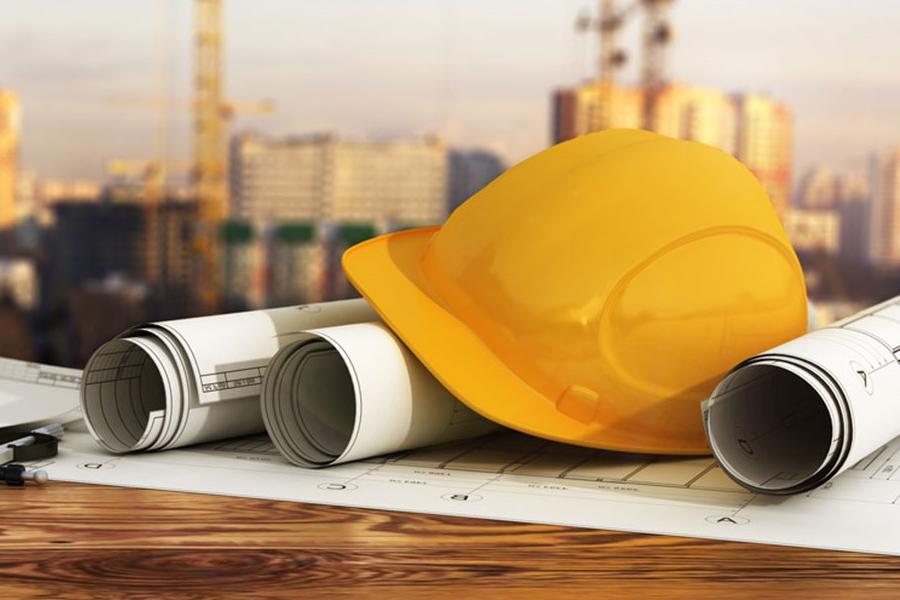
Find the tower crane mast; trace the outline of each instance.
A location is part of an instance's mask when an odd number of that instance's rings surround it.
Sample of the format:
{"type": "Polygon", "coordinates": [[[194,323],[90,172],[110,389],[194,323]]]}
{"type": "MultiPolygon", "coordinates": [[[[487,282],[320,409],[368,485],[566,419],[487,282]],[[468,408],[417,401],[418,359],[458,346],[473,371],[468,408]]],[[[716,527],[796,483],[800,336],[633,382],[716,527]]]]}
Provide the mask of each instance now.
{"type": "Polygon", "coordinates": [[[197,226],[195,245],[197,252],[197,285],[200,308],[205,312],[214,312],[220,304],[221,279],[219,225],[229,214],[229,203],[227,181],[227,150],[225,140],[225,116],[223,112],[222,83],[222,0],[195,0],[196,19],[195,26],[194,130],[194,167],[192,175],[193,192],[197,202],[199,222],[197,226]]]}
{"type": "Polygon", "coordinates": [[[644,10],[644,18],[642,40],[642,52],[641,85],[643,92],[643,126],[648,129],[652,129],[655,124],[655,109],[659,95],[666,84],[666,51],[673,37],[673,33],[666,14],[673,0],[640,0],[644,10]]]}

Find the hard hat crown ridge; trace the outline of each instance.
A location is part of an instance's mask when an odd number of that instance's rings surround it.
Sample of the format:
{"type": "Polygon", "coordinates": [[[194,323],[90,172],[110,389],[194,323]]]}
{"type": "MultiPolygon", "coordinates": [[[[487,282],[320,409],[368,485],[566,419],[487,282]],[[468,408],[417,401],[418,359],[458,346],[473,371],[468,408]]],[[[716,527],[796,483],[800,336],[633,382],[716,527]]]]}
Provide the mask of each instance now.
{"type": "Polygon", "coordinates": [[[546,150],[513,167],[459,207],[443,226],[391,234],[354,246],[343,257],[347,276],[435,376],[468,406],[499,423],[542,437],[595,447],[649,452],[706,453],[699,406],[724,372],[744,358],[802,333],[806,322],[805,290],[800,266],[762,186],[742,163],[715,148],[636,130],[613,130],[573,139],[546,150]]]}

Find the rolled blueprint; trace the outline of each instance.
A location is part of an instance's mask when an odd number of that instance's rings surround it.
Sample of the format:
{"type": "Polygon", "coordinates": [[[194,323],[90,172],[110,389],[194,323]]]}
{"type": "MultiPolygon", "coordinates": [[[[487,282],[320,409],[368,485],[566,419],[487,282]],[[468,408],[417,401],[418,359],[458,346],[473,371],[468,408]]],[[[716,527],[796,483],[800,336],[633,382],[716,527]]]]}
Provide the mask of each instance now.
{"type": "Polygon", "coordinates": [[[832,325],[812,332],[744,361],[727,374],[704,405],[704,422],[711,448],[726,474],[752,491],[774,494],[789,494],[806,492],[825,483],[900,434],[900,296],[832,325]]]}
{"type": "Polygon", "coordinates": [[[425,368],[387,327],[378,321],[318,329],[306,332],[279,351],[273,359],[264,379],[261,401],[266,428],[276,447],[292,462],[304,467],[320,467],[408,449],[478,436],[498,429],[497,425],[481,417],[456,400],[425,368]]]}
{"type": "Polygon", "coordinates": [[[261,383],[270,359],[284,345],[296,339],[305,329],[371,321],[376,315],[364,300],[359,299],[152,323],[134,328],[100,347],[88,361],[81,386],[81,404],[88,429],[99,444],[107,450],[118,453],[141,450],[158,450],[264,431],[259,402],[261,383]]]}

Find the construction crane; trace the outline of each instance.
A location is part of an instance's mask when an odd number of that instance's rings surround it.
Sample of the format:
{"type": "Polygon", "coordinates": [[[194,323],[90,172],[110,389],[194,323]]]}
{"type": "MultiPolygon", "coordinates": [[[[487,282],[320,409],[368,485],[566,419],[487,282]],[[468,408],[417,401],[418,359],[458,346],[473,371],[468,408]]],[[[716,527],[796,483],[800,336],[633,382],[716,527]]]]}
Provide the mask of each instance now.
{"type": "Polygon", "coordinates": [[[602,130],[612,126],[613,104],[617,72],[627,63],[628,55],[618,44],[618,37],[627,20],[639,7],[644,11],[644,28],[642,39],[641,87],[643,92],[642,122],[645,128],[652,129],[654,125],[654,109],[659,93],[665,85],[665,51],[672,38],[672,31],[665,15],[672,0],[636,0],[624,8],[618,8],[615,0],[599,0],[597,17],[592,17],[588,14],[581,14],[576,21],[576,29],[579,33],[594,32],[599,35],[599,53],[597,81],[598,103],[591,125],[592,130],[602,130]]]}
{"type": "Polygon", "coordinates": [[[195,242],[198,258],[197,284],[201,311],[214,312],[219,308],[221,292],[221,255],[218,234],[219,225],[229,216],[229,200],[227,174],[227,151],[226,142],[228,122],[238,110],[268,115],[274,109],[272,101],[249,103],[228,102],[223,97],[223,55],[222,0],[195,0],[195,40],[194,115],[194,168],[192,174],[193,192],[197,202],[199,219],[195,242]]]}
{"type": "MultiPolygon", "coordinates": [[[[194,244],[197,270],[196,279],[200,309],[206,313],[218,309],[221,283],[218,227],[229,215],[229,202],[227,172],[227,135],[231,120],[239,113],[269,115],[276,109],[273,100],[235,101],[223,98],[223,53],[222,0],[195,0],[194,53],[195,71],[193,97],[191,101],[172,100],[167,96],[168,80],[165,67],[164,52],[160,52],[159,94],[156,98],[136,97],[116,97],[111,100],[115,103],[159,110],[161,116],[157,136],[156,158],[143,161],[111,160],[106,167],[110,175],[125,175],[143,180],[143,201],[147,205],[148,239],[159,237],[159,207],[166,194],[167,174],[174,169],[183,170],[184,161],[172,161],[165,158],[167,118],[169,110],[190,110],[193,116],[193,156],[188,170],[193,196],[196,200],[198,220],[194,244]]],[[[161,41],[167,22],[166,0],[161,0],[159,20],[161,41]]],[[[148,280],[155,283],[157,270],[153,265],[158,258],[151,255],[148,259],[148,280]]]]}

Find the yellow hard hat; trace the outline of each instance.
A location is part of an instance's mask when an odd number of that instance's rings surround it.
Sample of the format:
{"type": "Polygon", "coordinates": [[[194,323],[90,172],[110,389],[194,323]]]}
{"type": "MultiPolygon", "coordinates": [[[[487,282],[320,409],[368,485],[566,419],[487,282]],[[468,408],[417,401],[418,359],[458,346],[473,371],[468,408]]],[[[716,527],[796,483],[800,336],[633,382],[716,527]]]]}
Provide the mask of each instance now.
{"type": "Polygon", "coordinates": [[[389,234],[355,245],[342,256],[347,277],[433,374],[463,403],[495,422],[537,436],[573,444],[624,451],[681,454],[708,453],[699,406],[729,368],[749,356],[804,333],[808,317],[802,270],[764,189],[747,168],[731,156],[712,147],[636,130],[611,130],[574,139],[547,149],[515,166],[461,205],[443,225],[389,234]]]}

